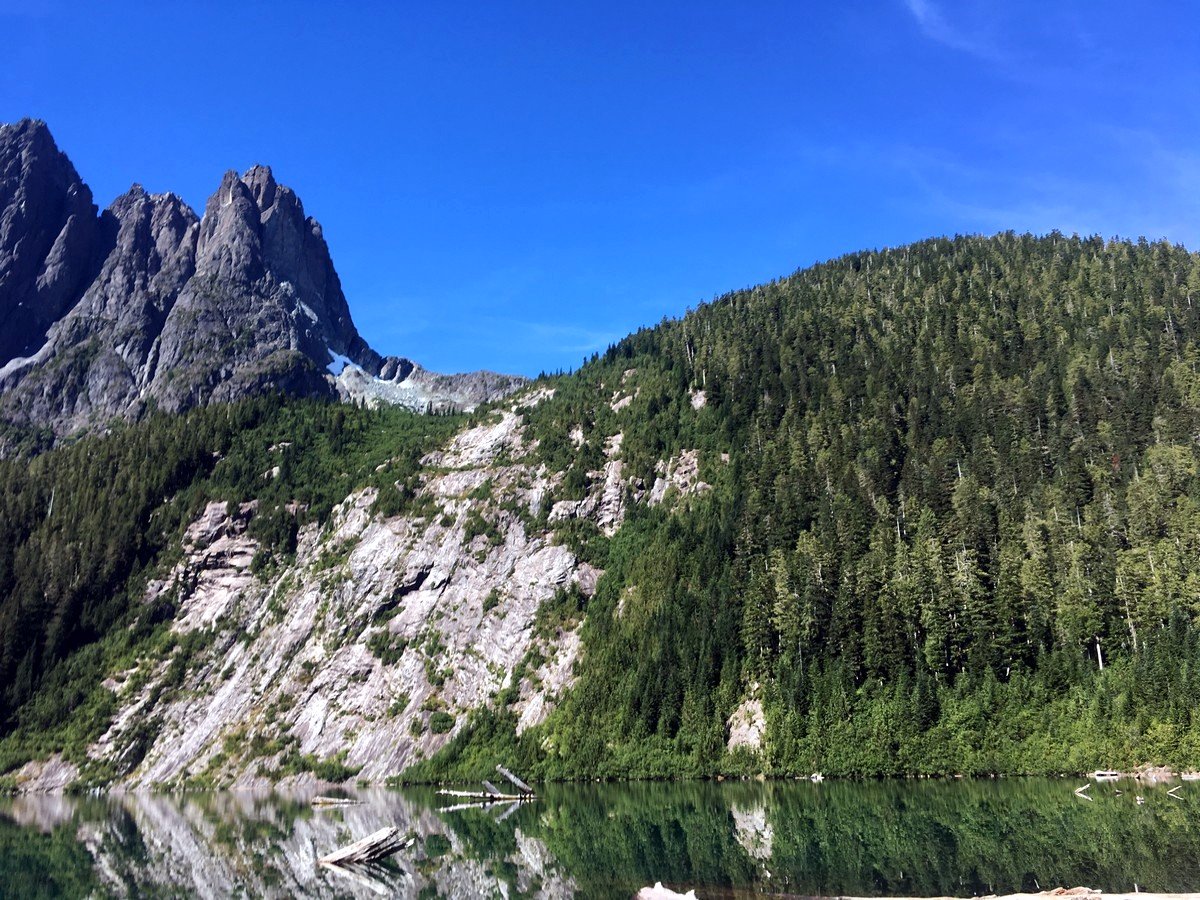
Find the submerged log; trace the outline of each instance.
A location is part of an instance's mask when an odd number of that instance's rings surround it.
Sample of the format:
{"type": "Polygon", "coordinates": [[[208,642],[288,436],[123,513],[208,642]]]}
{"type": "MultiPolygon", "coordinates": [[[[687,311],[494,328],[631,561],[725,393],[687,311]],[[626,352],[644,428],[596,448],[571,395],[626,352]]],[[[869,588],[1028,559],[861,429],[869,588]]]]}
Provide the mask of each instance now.
{"type": "MultiPolygon", "coordinates": [[[[349,864],[321,863],[322,867],[328,871],[350,879],[365,888],[380,896],[393,897],[400,895],[393,881],[392,874],[379,863],[355,863],[349,864]]],[[[409,877],[407,873],[403,873],[404,877],[409,877]]]]}
{"type": "Polygon", "coordinates": [[[336,865],[369,862],[387,857],[411,844],[411,840],[407,841],[403,840],[399,827],[389,826],[380,830],[319,859],[321,864],[336,865]]]}

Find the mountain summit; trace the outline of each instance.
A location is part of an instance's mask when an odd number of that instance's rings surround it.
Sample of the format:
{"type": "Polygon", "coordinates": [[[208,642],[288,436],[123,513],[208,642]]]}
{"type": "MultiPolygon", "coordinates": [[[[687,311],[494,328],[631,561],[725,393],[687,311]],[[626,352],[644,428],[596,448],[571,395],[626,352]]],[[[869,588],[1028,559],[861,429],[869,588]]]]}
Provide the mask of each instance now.
{"type": "Polygon", "coordinates": [[[136,184],[98,215],[89,191],[42,121],[28,120],[0,127],[0,415],[9,425],[48,427],[58,438],[117,417],[134,418],[153,406],[173,411],[269,391],[398,404],[417,410],[468,408],[512,391],[525,379],[484,372],[437,376],[405,358],[380,356],[358,334],[319,223],[307,214],[295,191],[277,182],[270,168],[257,165],[242,175],[228,171],[200,217],[175,194],[150,194],[136,184]]]}

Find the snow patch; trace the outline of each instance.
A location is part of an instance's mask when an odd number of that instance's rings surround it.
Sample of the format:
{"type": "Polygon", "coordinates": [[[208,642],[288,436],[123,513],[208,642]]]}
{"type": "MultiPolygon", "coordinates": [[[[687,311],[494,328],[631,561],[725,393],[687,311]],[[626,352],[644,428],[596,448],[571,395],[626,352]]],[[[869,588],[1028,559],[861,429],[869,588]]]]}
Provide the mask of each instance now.
{"type": "MultiPolygon", "coordinates": [[[[339,376],[347,368],[355,365],[352,360],[345,356],[338,353],[331,348],[327,347],[328,352],[332,358],[332,362],[328,364],[327,368],[330,373],[335,376],[339,376]]],[[[301,305],[310,315],[312,311],[302,304],[301,305]]]]}
{"type": "Polygon", "coordinates": [[[52,340],[47,340],[39,350],[31,356],[11,359],[0,368],[0,380],[25,368],[42,362],[49,357],[52,346],[52,340]]]}

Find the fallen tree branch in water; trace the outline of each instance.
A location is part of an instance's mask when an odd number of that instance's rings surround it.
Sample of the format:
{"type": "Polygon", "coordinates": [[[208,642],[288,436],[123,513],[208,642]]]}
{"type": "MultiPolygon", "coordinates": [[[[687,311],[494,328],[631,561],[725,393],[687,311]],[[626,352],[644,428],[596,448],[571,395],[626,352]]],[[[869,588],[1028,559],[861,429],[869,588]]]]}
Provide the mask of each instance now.
{"type": "Polygon", "coordinates": [[[319,863],[337,865],[341,864],[369,862],[384,858],[412,844],[412,839],[405,841],[401,836],[400,828],[389,826],[319,859],[319,863]]]}

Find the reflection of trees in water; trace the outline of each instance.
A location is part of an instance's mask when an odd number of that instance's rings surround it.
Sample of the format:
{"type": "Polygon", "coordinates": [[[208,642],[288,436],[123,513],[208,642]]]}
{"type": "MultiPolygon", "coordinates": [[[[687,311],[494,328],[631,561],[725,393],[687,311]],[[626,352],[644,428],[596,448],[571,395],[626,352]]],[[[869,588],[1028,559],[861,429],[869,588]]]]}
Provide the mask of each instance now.
{"type": "Polygon", "coordinates": [[[79,841],[71,824],[71,809],[57,810],[59,814],[37,818],[27,824],[10,817],[4,804],[0,804],[0,897],[27,898],[75,897],[92,895],[99,891],[100,883],[87,850],[79,841]]]}
{"type": "Polygon", "coordinates": [[[776,860],[785,860],[779,868],[812,889],[826,892],[931,894],[1010,891],[1085,884],[1111,891],[1133,889],[1134,881],[1144,890],[1177,890],[1200,883],[1195,814],[1157,789],[1149,805],[1136,807],[1131,792],[1117,797],[1114,787],[1095,792],[1096,803],[1080,802],[1072,793],[1075,782],[1008,780],[1002,782],[825,784],[808,798],[795,792],[780,792],[771,803],[776,824],[776,860]],[[1162,851],[1174,846],[1177,858],[1162,851]]]}
{"type": "Polygon", "coordinates": [[[1132,789],[1117,797],[1121,785],[1093,788],[1096,803],[1082,802],[1071,793],[1076,782],[1010,779],[999,781],[912,781],[886,782],[641,784],[545,790],[543,828],[535,832],[584,888],[592,886],[589,877],[602,877],[605,884],[627,887],[654,882],[729,887],[751,884],[803,894],[957,896],[1085,884],[1109,890],[1183,890],[1200,886],[1200,817],[1193,802],[1174,802],[1161,787],[1152,791],[1145,806],[1135,806],[1132,789]]]}
{"type": "Polygon", "coordinates": [[[545,786],[538,802],[517,807],[440,812],[433,791],[365,792],[358,806],[315,810],[300,798],[266,794],[128,795],[103,798],[22,797],[0,801],[0,885],[23,896],[79,896],[102,891],[125,895],[371,897],[379,894],[465,896],[628,896],[638,887],[655,882],[715,888],[753,887],[807,894],[963,895],[1084,884],[1109,890],[1183,890],[1200,885],[1200,796],[1174,801],[1162,788],[1138,789],[1148,800],[1140,807],[1120,784],[1096,786],[1093,804],[1072,796],[1073,781],[1009,780],[990,782],[711,783],[545,786]],[[318,856],[388,824],[415,835],[416,844],[380,865],[339,873],[317,866],[318,856]]]}

